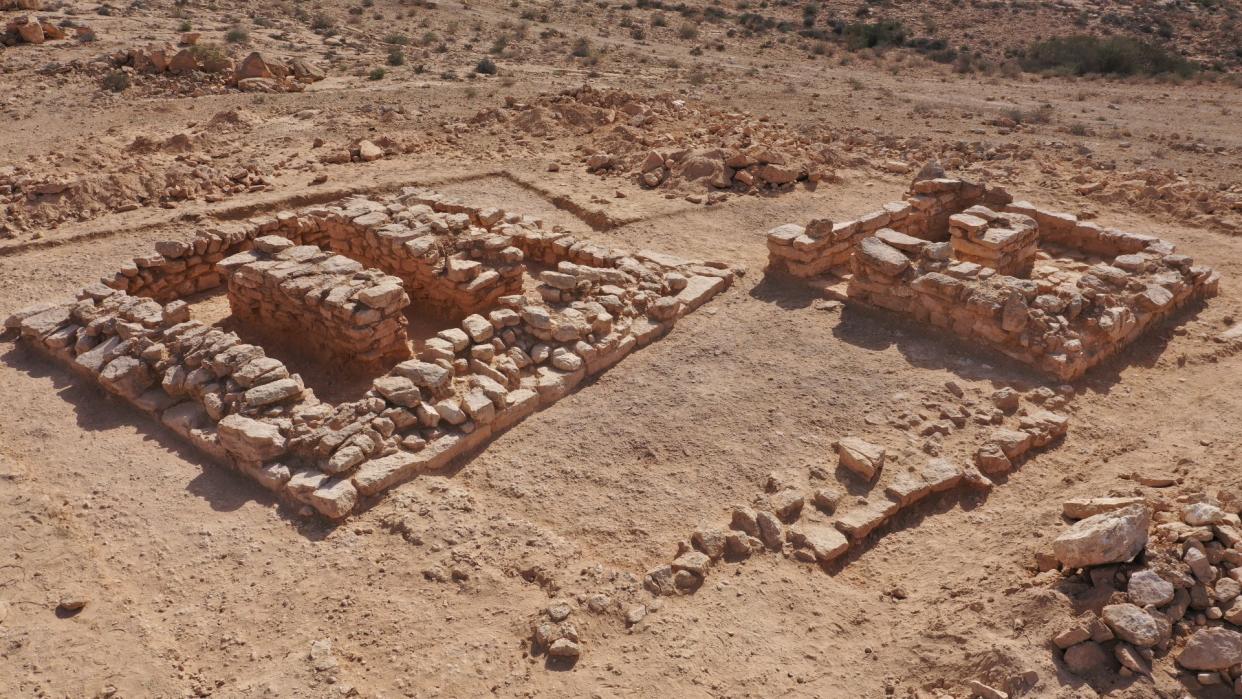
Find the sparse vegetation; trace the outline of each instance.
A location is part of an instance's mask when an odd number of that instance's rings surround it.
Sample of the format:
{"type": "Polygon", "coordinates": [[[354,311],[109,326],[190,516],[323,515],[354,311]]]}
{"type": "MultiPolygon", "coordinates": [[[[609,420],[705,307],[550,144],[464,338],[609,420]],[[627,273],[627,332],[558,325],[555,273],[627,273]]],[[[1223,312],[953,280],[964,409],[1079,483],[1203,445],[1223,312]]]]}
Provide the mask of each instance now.
{"type": "Polygon", "coordinates": [[[497,74],[498,70],[497,64],[489,57],[484,57],[476,63],[475,72],[479,74],[489,75],[493,75],[497,74]]]}
{"type": "Polygon", "coordinates": [[[868,48],[880,48],[903,45],[907,37],[907,30],[901,22],[893,20],[885,20],[873,23],[855,23],[847,25],[843,30],[846,46],[851,50],[858,50],[868,48]]]}
{"type": "Polygon", "coordinates": [[[249,39],[249,34],[248,30],[240,26],[235,26],[227,31],[225,35],[225,40],[230,43],[246,43],[249,39]]]}
{"type": "Polygon", "coordinates": [[[389,66],[402,66],[405,62],[405,56],[403,50],[398,46],[394,46],[389,49],[387,57],[387,62],[389,66]]]}
{"type": "Polygon", "coordinates": [[[572,48],[571,53],[572,56],[580,58],[586,58],[592,56],[592,46],[590,40],[584,37],[580,37],[575,42],[572,48]]]}
{"type": "Polygon", "coordinates": [[[102,86],[109,91],[116,93],[122,92],[130,87],[130,78],[127,72],[120,70],[112,70],[102,79],[102,86]]]}
{"type": "Polygon", "coordinates": [[[371,81],[376,81],[381,80],[385,77],[386,73],[385,69],[381,67],[376,67],[371,70],[368,76],[371,81]]]}
{"type": "Polygon", "coordinates": [[[1028,48],[1021,60],[1022,67],[1029,71],[1045,71],[1073,75],[1103,74],[1120,76],[1173,74],[1184,77],[1194,74],[1199,68],[1195,63],[1164,49],[1129,37],[1119,36],[1102,38],[1086,34],[1054,38],[1035,43],[1028,48]]]}

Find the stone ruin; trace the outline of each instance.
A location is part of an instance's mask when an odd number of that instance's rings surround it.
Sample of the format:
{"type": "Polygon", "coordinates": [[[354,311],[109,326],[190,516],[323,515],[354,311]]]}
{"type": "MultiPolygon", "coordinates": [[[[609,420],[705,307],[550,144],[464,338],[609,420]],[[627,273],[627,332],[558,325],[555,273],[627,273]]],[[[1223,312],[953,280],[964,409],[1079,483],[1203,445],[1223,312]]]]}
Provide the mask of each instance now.
{"type": "Polygon", "coordinates": [[[216,268],[228,275],[228,302],[233,317],[266,332],[304,333],[317,341],[306,345],[330,360],[355,361],[367,365],[382,365],[388,360],[409,358],[410,350],[406,329],[409,324],[404,312],[410,301],[399,278],[370,269],[347,257],[330,253],[311,245],[296,246],[286,238],[266,236],[255,240],[253,249],[229,257],[217,263],[216,268]]]}
{"type": "Polygon", "coordinates": [[[350,199],[333,206],[292,211],[198,232],[190,241],[164,241],[102,281],[83,288],[72,300],[34,305],[7,318],[5,329],[150,415],[208,455],[253,478],[283,498],[331,519],[342,519],[386,489],[420,473],[440,469],[622,359],[668,332],[677,321],[732,284],[734,273],[723,264],[695,262],[647,251],[629,252],[582,240],[533,218],[465,205],[432,192],[408,188],[388,200],[350,199]],[[226,285],[234,321],[295,337],[300,345],[322,345],[329,353],[373,360],[381,368],[361,398],[333,405],[321,400],[284,363],[230,332],[193,318],[200,297],[226,285]],[[458,319],[423,343],[414,359],[404,333],[409,316],[434,319],[437,311],[458,319]]]}
{"type": "Polygon", "coordinates": [[[905,198],[851,221],[838,223],[819,218],[803,226],[787,223],[768,232],[769,271],[817,281],[831,297],[898,312],[982,344],[1061,379],[1071,381],[1136,340],[1144,332],[1190,302],[1217,294],[1219,273],[1175,252],[1172,242],[1106,227],[1017,201],[1000,188],[944,177],[916,180],[905,198]]]}

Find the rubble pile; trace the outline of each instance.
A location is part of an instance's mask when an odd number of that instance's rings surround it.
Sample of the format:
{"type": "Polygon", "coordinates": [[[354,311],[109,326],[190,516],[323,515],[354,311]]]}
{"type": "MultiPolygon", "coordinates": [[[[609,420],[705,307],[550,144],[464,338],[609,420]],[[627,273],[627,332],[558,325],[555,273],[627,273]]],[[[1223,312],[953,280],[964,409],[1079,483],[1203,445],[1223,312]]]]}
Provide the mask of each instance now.
{"type": "MultiPolygon", "coordinates": [[[[422,472],[438,469],[539,409],[565,396],[583,381],[668,332],[677,320],[732,284],[733,273],[722,265],[695,262],[647,251],[632,253],[581,240],[528,217],[473,207],[422,190],[410,189],[382,202],[356,198],[337,206],[290,212],[200,233],[190,241],[163,241],[101,284],[88,285],[72,300],[34,305],[11,316],[4,325],[22,340],[78,370],[156,418],[208,454],[246,474],[287,499],[334,520],[345,517],[365,498],[422,472]],[[490,261],[519,264],[523,257],[556,267],[543,273],[539,289],[509,288],[485,314],[475,312],[425,342],[419,358],[401,362],[373,381],[364,398],[335,405],[324,403],[279,361],[233,334],[193,320],[183,296],[221,286],[225,272],[236,278],[248,264],[258,265],[265,285],[278,279],[282,294],[293,289],[322,264],[353,266],[322,254],[313,245],[342,254],[359,237],[406,252],[389,257],[378,253],[377,266],[395,278],[371,278],[377,283],[354,293],[350,314],[365,313],[362,293],[384,308],[406,293],[419,309],[421,301],[454,298],[461,286],[498,287],[502,276],[490,261]],[[286,244],[273,235],[299,245],[272,252],[286,244]]],[[[307,312],[317,299],[288,300],[281,312],[307,312]]],[[[313,322],[302,324],[308,342],[329,341],[313,322]]]]}
{"type": "Polygon", "coordinates": [[[1121,204],[1145,211],[1162,213],[1198,225],[1212,226],[1233,234],[1242,233],[1242,186],[1220,187],[1209,187],[1169,170],[1146,168],[1128,171],[1102,171],[1094,174],[1080,173],[1073,178],[1078,193],[1104,203],[1121,204]]]}
{"type": "Polygon", "coordinates": [[[257,52],[253,52],[237,63],[223,48],[210,44],[198,44],[196,39],[189,45],[177,49],[168,44],[117,52],[109,57],[112,66],[141,75],[163,75],[187,77],[196,83],[204,82],[249,92],[301,92],[307,84],[324,79],[325,74],[312,64],[300,58],[284,61],[266,57],[257,52]]]}
{"type": "MultiPolygon", "coordinates": [[[[14,16],[5,23],[4,33],[0,33],[0,45],[13,46],[24,43],[31,44],[42,44],[46,41],[66,39],[65,31],[60,27],[31,14],[14,16]]],[[[36,7],[24,9],[39,9],[36,7]]],[[[26,2],[26,4],[38,4],[26,2]]]]}
{"type": "MultiPolygon", "coordinates": [[[[110,171],[78,175],[41,174],[28,165],[0,166],[0,230],[0,234],[50,227],[72,220],[85,220],[106,212],[131,210],[150,205],[174,206],[179,202],[199,199],[215,203],[240,193],[263,191],[271,188],[271,172],[254,163],[227,167],[214,162],[210,156],[183,151],[168,161],[152,158],[151,140],[139,137],[130,148],[130,153],[117,156],[123,162],[110,171]]],[[[189,140],[183,135],[175,135],[159,146],[160,151],[182,151],[188,148],[189,140]]]]}
{"type": "Polygon", "coordinates": [[[953,178],[916,179],[907,197],[848,223],[817,219],[804,226],[785,224],[768,233],[769,271],[805,278],[831,273],[842,281],[828,290],[846,300],[896,311],[986,345],[1062,379],[1073,379],[1117,352],[1191,301],[1216,295],[1220,274],[1178,253],[1169,241],[1100,226],[1069,214],[1047,211],[1026,202],[1013,202],[1005,191],[953,178]]]}
{"type": "Polygon", "coordinates": [[[718,112],[689,106],[686,101],[669,94],[645,97],[622,91],[583,87],[554,95],[543,95],[526,104],[508,100],[505,108],[483,110],[474,117],[473,123],[509,123],[532,136],[546,136],[555,133],[592,133],[592,145],[580,148],[586,170],[602,175],[618,175],[647,188],[666,188],[674,191],[745,192],[787,189],[798,181],[831,180],[835,154],[816,141],[749,114],[718,112]]]}
{"type": "Polygon", "coordinates": [[[1168,659],[1177,664],[1167,670],[1172,675],[1181,672],[1183,681],[1193,689],[1223,686],[1242,696],[1242,522],[1238,517],[1242,502],[1223,493],[1219,499],[1201,495],[1181,496],[1174,502],[1133,497],[1113,497],[1072,500],[1063,505],[1066,518],[1077,521],[1053,541],[1053,553],[1040,568],[1060,568],[1061,589],[1067,590],[1076,606],[1090,608],[1051,638],[1068,670],[1079,675],[1118,672],[1125,676],[1152,675],[1154,666],[1168,659]]]}

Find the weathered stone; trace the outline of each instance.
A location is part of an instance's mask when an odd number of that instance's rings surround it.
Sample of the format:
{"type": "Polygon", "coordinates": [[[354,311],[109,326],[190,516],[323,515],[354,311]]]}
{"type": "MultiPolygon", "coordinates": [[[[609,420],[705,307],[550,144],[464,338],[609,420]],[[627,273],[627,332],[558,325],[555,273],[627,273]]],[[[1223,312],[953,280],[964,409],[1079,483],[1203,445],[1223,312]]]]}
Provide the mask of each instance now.
{"type": "Polygon", "coordinates": [[[755,511],[747,507],[739,506],[735,506],[732,512],[732,517],[730,526],[734,529],[741,531],[751,536],[759,536],[759,530],[755,511]]]}
{"type": "Polygon", "coordinates": [[[1106,667],[1109,665],[1108,655],[1104,649],[1099,643],[1092,641],[1086,641],[1072,646],[1065,650],[1064,660],[1068,669],[1076,675],[1085,675],[1106,667]]]}
{"type": "Polygon", "coordinates": [[[698,529],[693,534],[691,540],[694,546],[714,560],[722,558],[726,552],[728,532],[718,529],[698,529]]]}
{"type": "Polygon", "coordinates": [[[1159,627],[1155,619],[1141,608],[1133,604],[1124,603],[1104,606],[1101,617],[1118,638],[1140,647],[1152,647],[1158,643],[1160,636],[1159,627]]]}
{"type": "Polygon", "coordinates": [[[697,551],[687,551],[673,561],[672,566],[675,571],[683,570],[688,571],[700,577],[705,576],[710,565],[711,561],[710,557],[704,553],[697,551]]]}
{"type": "Polygon", "coordinates": [[[417,386],[435,391],[445,388],[453,378],[450,371],[439,365],[415,360],[408,360],[397,365],[393,368],[392,373],[410,380],[417,386]]]}
{"type": "Polygon", "coordinates": [[[1127,595],[1133,604],[1143,607],[1150,605],[1161,607],[1172,601],[1174,596],[1174,588],[1173,584],[1163,579],[1152,570],[1139,570],[1130,576],[1127,587],[1127,595]]]}
{"type": "Polygon", "coordinates": [[[276,425],[235,414],[224,417],[219,423],[217,427],[221,442],[226,450],[241,460],[258,462],[270,460],[285,453],[287,441],[276,425]]]}
{"type": "Polygon", "coordinates": [[[899,251],[877,238],[869,237],[860,241],[856,250],[855,254],[870,267],[877,269],[887,276],[896,276],[909,267],[910,262],[908,258],[899,251]]]}
{"type": "Polygon", "coordinates": [[[309,504],[317,510],[321,515],[334,520],[342,519],[350,513],[357,501],[358,492],[352,482],[348,479],[333,479],[325,482],[309,494],[308,498],[309,504]]]}
{"type": "Polygon", "coordinates": [[[878,472],[882,468],[885,456],[885,450],[881,447],[869,443],[857,437],[845,437],[837,441],[837,449],[841,465],[845,467],[868,481],[872,480],[878,472]]]}
{"type": "Polygon", "coordinates": [[[1221,627],[1200,628],[1191,636],[1177,659],[1181,666],[1191,670],[1224,670],[1242,662],[1242,633],[1221,627]]]}
{"type": "Polygon", "coordinates": [[[304,390],[300,379],[290,377],[251,388],[244,393],[243,398],[247,405],[253,407],[260,407],[300,397],[304,390]]]}
{"type": "Polygon", "coordinates": [[[1063,515],[1070,519],[1083,519],[1103,513],[1123,508],[1132,505],[1140,505],[1145,502],[1143,497],[1107,497],[1103,498],[1080,498],[1068,500],[1063,503],[1063,515]]]}
{"type": "Polygon", "coordinates": [[[772,495],[769,499],[772,509],[780,520],[788,522],[797,518],[804,506],[804,498],[794,489],[784,489],[772,495]]]}
{"type": "Polygon", "coordinates": [[[1131,505],[1124,508],[1086,518],[1076,523],[1058,537],[1053,544],[1054,552],[1063,565],[1069,568],[1076,568],[1129,561],[1142,551],[1147,541],[1150,518],[1150,511],[1145,505],[1131,505]]]}
{"type": "Polygon", "coordinates": [[[821,526],[809,526],[790,531],[790,539],[793,544],[809,549],[813,554],[816,560],[821,563],[828,563],[845,553],[849,547],[849,542],[846,537],[834,528],[821,526]]]}
{"type": "Polygon", "coordinates": [[[103,367],[99,375],[99,381],[105,386],[124,397],[132,399],[136,398],[153,385],[156,381],[156,377],[147,364],[139,359],[127,356],[121,356],[114,359],[103,367]]]}
{"type": "Polygon", "coordinates": [[[780,521],[774,514],[765,511],[756,512],[756,520],[758,531],[758,538],[770,549],[776,550],[782,548],[783,533],[780,521]]]}

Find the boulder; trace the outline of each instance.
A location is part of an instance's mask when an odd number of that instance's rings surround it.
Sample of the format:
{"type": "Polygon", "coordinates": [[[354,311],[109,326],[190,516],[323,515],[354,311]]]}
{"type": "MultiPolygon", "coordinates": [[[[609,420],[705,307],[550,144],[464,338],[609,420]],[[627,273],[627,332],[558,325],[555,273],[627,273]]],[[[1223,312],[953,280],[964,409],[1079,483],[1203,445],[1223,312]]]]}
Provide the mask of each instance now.
{"type": "Polygon", "coordinates": [[[1177,659],[1178,663],[1187,669],[1209,671],[1226,669],[1242,662],[1242,636],[1239,632],[1221,627],[1200,628],[1191,636],[1177,659]]]}
{"type": "Polygon", "coordinates": [[[1146,545],[1151,513],[1145,505],[1136,504],[1081,520],[1062,533],[1053,543],[1053,550],[1058,560],[1067,568],[1077,568],[1129,561],[1141,552],[1146,545]]]}
{"type": "Polygon", "coordinates": [[[374,143],[369,140],[363,140],[358,143],[359,157],[363,162],[370,162],[383,158],[383,150],[374,143]]]}
{"type": "Polygon", "coordinates": [[[34,44],[40,44],[44,42],[46,38],[42,25],[36,17],[32,15],[25,18],[24,22],[17,20],[16,29],[18,34],[24,42],[34,44]]]}
{"type": "Polygon", "coordinates": [[[298,58],[290,61],[289,66],[291,72],[295,79],[301,82],[310,83],[319,81],[325,79],[326,74],[317,67],[303,59],[298,58]]]}
{"type": "Polygon", "coordinates": [[[273,78],[273,73],[259,52],[252,52],[239,64],[235,71],[235,76],[238,81],[245,79],[256,78],[273,78]]]}

